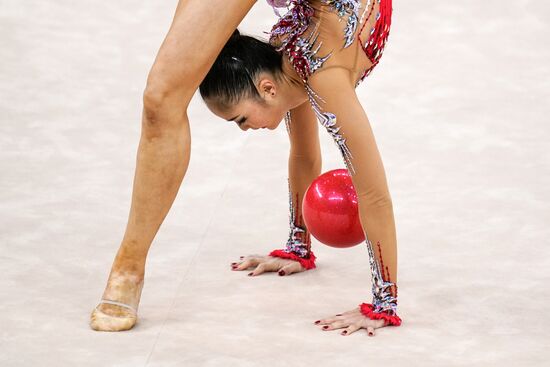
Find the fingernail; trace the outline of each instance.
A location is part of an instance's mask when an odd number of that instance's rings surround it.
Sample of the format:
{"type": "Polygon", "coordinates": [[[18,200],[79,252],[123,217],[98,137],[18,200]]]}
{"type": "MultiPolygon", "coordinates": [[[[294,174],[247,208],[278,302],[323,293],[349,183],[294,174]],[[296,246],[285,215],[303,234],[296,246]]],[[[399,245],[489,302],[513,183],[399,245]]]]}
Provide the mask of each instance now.
{"type": "Polygon", "coordinates": [[[369,336],[372,336],[375,335],[371,332],[368,333],[369,336]]]}
{"type": "Polygon", "coordinates": [[[253,274],[253,272],[252,272],[248,274],[248,276],[252,276],[253,274]]]}
{"type": "Polygon", "coordinates": [[[279,270],[279,275],[282,276],[284,276],[286,274],[282,269],[280,272],[279,270]]]}
{"type": "Polygon", "coordinates": [[[340,334],[345,335],[347,334],[347,331],[344,331],[340,334]]]}
{"type": "Polygon", "coordinates": [[[326,325],[322,327],[324,328],[322,329],[326,329],[325,330],[329,328],[330,327],[326,325]]]}
{"type": "Polygon", "coordinates": [[[238,264],[236,262],[232,262],[234,263],[232,263],[230,264],[234,266],[238,264]]]}
{"type": "Polygon", "coordinates": [[[314,324],[318,324],[322,321],[318,320],[314,322],[314,324]]]}
{"type": "Polygon", "coordinates": [[[342,316],[342,314],[338,314],[335,316],[342,316]]]}

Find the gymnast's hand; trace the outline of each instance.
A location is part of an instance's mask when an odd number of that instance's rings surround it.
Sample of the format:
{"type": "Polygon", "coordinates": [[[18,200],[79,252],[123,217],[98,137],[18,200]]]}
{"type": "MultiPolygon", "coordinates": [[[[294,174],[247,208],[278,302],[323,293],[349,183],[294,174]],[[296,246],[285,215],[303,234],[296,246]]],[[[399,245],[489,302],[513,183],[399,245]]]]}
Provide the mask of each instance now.
{"type": "Polygon", "coordinates": [[[299,262],[293,260],[270,256],[252,255],[248,256],[241,256],[239,262],[233,262],[231,265],[233,271],[242,271],[251,268],[255,269],[247,275],[249,276],[256,276],[266,272],[273,272],[277,271],[280,276],[288,275],[295,273],[302,272],[306,270],[299,262]]]}
{"type": "Polygon", "coordinates": [[[366,329],[369,336],[375,336],[375,329],[383,327],[387,325],[387,321],[382,319],[380,320],[373,320],[362,314],[358,306],[356,309],[324,319],[318,320],[313,323],[316,325],[323,325],[321,328],[322,331],[327,331],[345,329],[340,332],[340,335],[345,336],[349,335],[362,328],[366,329]]]}

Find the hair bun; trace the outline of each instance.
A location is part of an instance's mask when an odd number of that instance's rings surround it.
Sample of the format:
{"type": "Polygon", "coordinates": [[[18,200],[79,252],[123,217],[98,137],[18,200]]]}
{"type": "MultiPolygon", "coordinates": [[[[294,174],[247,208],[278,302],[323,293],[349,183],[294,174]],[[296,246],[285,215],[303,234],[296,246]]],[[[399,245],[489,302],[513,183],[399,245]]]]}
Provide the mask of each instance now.
{"type": "Polygon", "coordinates": [[[237,29],[235,29],[230,38],[231,39],[236,39],[240,37],[241,35],[240,31],[237,29]]]}

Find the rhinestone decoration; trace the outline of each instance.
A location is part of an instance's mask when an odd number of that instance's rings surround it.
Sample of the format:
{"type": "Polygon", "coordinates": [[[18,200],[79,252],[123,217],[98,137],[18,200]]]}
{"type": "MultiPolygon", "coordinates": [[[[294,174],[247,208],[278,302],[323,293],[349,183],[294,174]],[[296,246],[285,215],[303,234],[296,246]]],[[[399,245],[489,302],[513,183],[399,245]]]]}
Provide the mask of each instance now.
{"type": "Polygon", "coordinates": [[[340,127],[336,126],[337,119],[335,114],[323,111],[319,104],[318,100],[325,102],[320,96],[316,94],[310,86],[306,83],[306,89],[310,103],[321,125],[324,126],[327,131],[331,136],[339,149],[345,164],[351,175],[355,175],[355,170],[352,163],[353,156],[346,144],[346,139],[339,133],[340,127]]]}
{"type": "MultiPolygon", "coordinates": [[[[368,76],[379,62],[389,35],[391,25],[392,5],[392,0],[372,0],[372,7],[367,19],[373,14],[371,14],[374,9],[374,1],[380,6],[375,18],[376,20],[375,24],[370,31],[368,39],[365,44],[360,36],[361,33],[367,22],[364,23],[359,33],[358,39],[367,57],[371,60],[372,64],[369,68],[365,70],[360,78],[356,83],[356,87],[368,76]]],[[[368,4],[366,8],[370,7],[368,4]]]]}
{"type": "Polygon", "coordinates": [[[371,269],[372,289],[373,298],[372,303],[374,307],[374,312],[385,312],[390,315],[396,315],[397,305],[397,298],[392,295],[389,289],[393,286],[395,286],[395,283],[387,281],[383,279],[379,264],[376,260],[372,244],[367,237],[366,242],[369,255],[369,264],[371,269]]]}
{"type": "Polygon", "coordinates": [[[329,6],[337,13],[340,18],[344,18],[347,14],[347,22],[346,27],[344,31],[344,40],[345,38],[344,48],[349,47],[353,42],[358,23],[358,18],[359,10],[361,6],[361,2],[356,0],[322,0],[323,3],[329,6]]]}
{"type": "Polygon", "coordinates": [[[298,219],[295,219],[296,213],[295,208],[292,201],[292,193],[290,185],[290,180],[288,179],[289,200],[290,214],[290,218],[289,222],[290,226],[290,230],[289,237],[287,241],[285,250],[284,251],[288,253],[292,252],[296,254],[301,257],[306,257],[308,254],[310,245],[307,243],[305,243],[297,236],[301,233],[304,237],[306,230],[298,225],[294,222],[298,219]]]}

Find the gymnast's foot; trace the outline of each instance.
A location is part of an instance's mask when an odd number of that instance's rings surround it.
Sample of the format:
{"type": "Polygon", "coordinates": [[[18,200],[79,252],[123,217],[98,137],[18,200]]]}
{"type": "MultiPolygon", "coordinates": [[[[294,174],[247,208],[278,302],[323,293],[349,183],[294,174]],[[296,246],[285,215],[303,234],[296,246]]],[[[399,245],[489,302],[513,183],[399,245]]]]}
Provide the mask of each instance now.
{"type": "Polygon", "coordinates": [[[144,281],[144,276],[125,272],[121,273],[117,272],[111,272],[109,279],[101,301],[91,313],[90,324],[91,328],[98,331],[121,331],[131,329],[135,324],[137,320],[137,310],[139,303],[144,281]],[[108,303],[108,302],[113,302],[118,304],[108,303]]]}
{"type": "Polygon", "coordinates": [[[247,274],[250,276],[256,276],[266,272],[277,272],[281,276],[289,275],[293,273],[303,272],[307,269],[297,261],[269,256],[253,255],[248,256],[241,256],[239,262],[233,262],[231,265],[232,270],[237,271],[242,271],[251,268],[255,269],[251,272],[247,274]]]}

